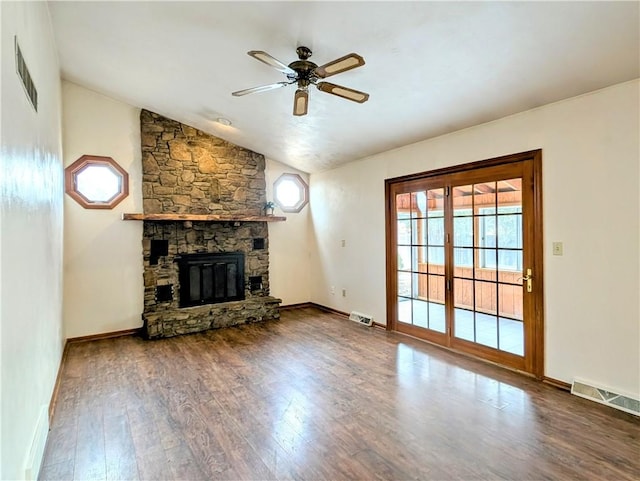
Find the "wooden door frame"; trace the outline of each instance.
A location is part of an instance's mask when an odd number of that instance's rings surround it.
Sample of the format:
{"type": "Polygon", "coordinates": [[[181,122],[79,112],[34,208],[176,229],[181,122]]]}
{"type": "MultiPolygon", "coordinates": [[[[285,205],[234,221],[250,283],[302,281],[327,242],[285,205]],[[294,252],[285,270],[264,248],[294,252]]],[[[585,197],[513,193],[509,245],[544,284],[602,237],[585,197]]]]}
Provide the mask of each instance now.
{"type": "Polygon", "coordinates": [[[526,365],[524,371],[540,379],[544,379],[544,282],[543,257],[544,253],[543,238],[542,169],[542,149],[529,151],[493,158],[389,179],[385,179],[385,226],[386,248],[386,292],[387,314],[387,330],[396,331],[397,327],[396,299],[397,295],[394,289],[396,285],[395,278],[397,274],[397,254],[394,249],[395,244],[393,240],[396,234],[395,223],[396,214],[393,208],[392,189],[395,184],[417,181],[423,181],[433,177],[463,173],[474,169],[498,166],[525,161],[530,161],[533,169],[533,184],[528,186],[523,185],[522,189],[530,189],[532,193],[532,199],[533,231],[532,236],[534,280],[533,286],[534,295],[532,319],[533,335],[529,341],[532,354],[530,365],[526,365]]]}

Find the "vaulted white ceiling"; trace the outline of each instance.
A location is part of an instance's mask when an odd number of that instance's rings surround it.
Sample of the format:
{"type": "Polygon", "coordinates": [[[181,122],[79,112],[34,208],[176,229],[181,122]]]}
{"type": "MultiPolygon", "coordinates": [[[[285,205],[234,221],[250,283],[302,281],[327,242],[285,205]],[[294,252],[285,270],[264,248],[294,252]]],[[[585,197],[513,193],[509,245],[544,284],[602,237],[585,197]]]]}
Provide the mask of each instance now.
{"type": "Polygon", "coordinates": [[[64,78],[125,102],[178,120],[307,172],[318,172],[356,159],[639,77],[639,2],[137,2],[80,2],[49,2],[64,78]],[[311,89],[308,116],[292,116],[294,86],[233,98],[231,91],[287,80],[284,75],[246,55],[248,50],[264,50],[286,64],[297,59],[295,48],[303,44],[314,51],[311,60],[320,65],[352,51],[364,56],[367,65],[332,77],[329,81],[370,93],[370,100],[362,105],[311,89]],[[220,116],[232,121],[228,128],[213,121],[220,116]]]}

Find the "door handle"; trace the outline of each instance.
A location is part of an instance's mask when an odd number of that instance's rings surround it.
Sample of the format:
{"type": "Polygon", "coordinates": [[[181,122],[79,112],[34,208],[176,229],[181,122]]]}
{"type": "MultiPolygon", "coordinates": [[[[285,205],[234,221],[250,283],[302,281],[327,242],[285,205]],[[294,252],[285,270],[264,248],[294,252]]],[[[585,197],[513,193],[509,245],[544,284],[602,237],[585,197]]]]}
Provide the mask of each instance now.
{"type": "Polygon", "coordinates": [[[526,276],[519,277],[517,280],[526,281],[526,287],[528,293],[532,292],[532,281],[533,277],[532,274],[532,269],[527,269],[526,272],[526,276]]]}

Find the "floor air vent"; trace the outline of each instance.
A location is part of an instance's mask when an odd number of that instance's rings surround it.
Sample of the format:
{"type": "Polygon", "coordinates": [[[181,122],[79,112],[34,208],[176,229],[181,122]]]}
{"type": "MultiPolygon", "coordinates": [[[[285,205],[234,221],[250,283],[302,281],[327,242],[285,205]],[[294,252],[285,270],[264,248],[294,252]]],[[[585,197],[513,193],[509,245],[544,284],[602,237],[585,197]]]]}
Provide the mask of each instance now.
{"type": "Polygon", "coordinates": [[[349,316],[349,319],[363,325],[370,326],[372,325],[373,321],[373,319],[371,315],[361,313],[354,311],[352,311],[349,316]]]}
{"type": "Polygon", "coordinates": [[[613,392],[605,388],[595,386],[585,381],[574,379],[571,390],[571,393],[577,396],[597,402],[635,415],[640,417],[640,401],[629,396],[613,392]]]}

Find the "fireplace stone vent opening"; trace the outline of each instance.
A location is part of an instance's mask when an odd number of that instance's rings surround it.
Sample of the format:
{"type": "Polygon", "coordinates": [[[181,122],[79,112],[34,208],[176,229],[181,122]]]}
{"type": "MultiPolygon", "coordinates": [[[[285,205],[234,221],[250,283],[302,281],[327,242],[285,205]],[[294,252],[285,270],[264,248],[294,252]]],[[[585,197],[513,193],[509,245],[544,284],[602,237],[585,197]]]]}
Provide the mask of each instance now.
{"type": "Polygon", "coordinates": [[[249,279],[249,288],[251,292],[253,292],[260,291],[263,287],[262,280],[262,276],[250,276],[249,279]]]}
{"type": "Polygon", "coordinates": [[[230,253],[206,253],[182,255],[176,258],[179,266],[180,294],[180,308],[242,300],[245,300],[244,285],[244,252],[232,252],[230,253]]]}
{"type": "Polygon", "coordinates": [[[156,291],[155,298],[156,302],[171,302],[173,299],[173,287],[172,283],[167,285],[160,285],[156,286],[156,291]]]}
{"type": "Polygon", "coordinates": [[[150,265],[157,265],[159,257],[168,255],[168,240],[156,240],[154,239],[150,241],[150,265]]]}

